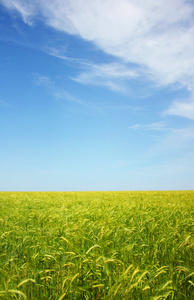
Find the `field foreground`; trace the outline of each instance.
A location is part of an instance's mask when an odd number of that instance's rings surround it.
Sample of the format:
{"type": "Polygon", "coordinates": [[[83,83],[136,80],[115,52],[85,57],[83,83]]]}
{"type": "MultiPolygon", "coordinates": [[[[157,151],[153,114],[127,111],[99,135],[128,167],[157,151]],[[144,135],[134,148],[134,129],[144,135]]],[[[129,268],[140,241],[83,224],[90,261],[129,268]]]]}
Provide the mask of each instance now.
{"type": "Polygon", "coordinates": [[[66,299],[130,299],[134,300],[159,299],[194,299],[193,266],[193,223],[194,191],[177,191],[173,192],[22,192],[0,192],[0,299],[28,299],[32,300],[45,299],[61,300],[66,299]]]}

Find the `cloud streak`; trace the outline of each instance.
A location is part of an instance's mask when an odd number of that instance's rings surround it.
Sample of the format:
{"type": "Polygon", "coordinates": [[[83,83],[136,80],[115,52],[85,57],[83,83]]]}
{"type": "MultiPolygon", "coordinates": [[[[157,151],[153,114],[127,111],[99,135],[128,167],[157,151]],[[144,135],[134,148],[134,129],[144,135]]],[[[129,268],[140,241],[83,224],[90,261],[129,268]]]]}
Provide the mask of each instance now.
{"type": "MultiPolygon", "coordinates": [[[[73,35],[79,36],[83,39],[93,43],[106,53],[111,55],[122,62],[120,71],[116,63],[108,65],[103,64],[86,66],[87,71],[82,73],[73,79],[81,83],[97,84],[106,86],[113,90],[123,90],[122,85],[117,84],[115,78],[126,80],[126,78],[134,78],[139,76],[139,68],[146,79],[154,83],[156,87],[162,87],[172,85],[178,88],[186,87],[189,91],[194,90],[194,55],[193,51],[194,47],[194,6],[191,1],[183,0],[163,0],[159,1],[151,0],[119,0],[96,0],[92,1],[88,0],[57,0],[53,1],[41,0],[0,0],[0,1],[7,9],[17,11],[22,17],[25,22],[30,25],[38,19],[42,19],[47,25],[57,30],[73,35]],[[137,69],[130,70],[126,67],[128,63],[137,65],[137,69]]],[[[184,103],[176,101],[168,110],[168,114],[183,116],[187,118],[193,119],[193,113],[189,113],[190,110],[194,111],[193,101],[187,99],[184,103]]]]}
{"type": "MultiPolygon", "coordinates": [[[[194,128],[192,127],[184,127],[186,128],[181,128],[177,129],[173,128],[170,128],[162,138],[158,139],[158,141],[155,145],[150,148],[147,154],[147,156],[152,158],[155,157],[163,157],[165,160],[168,155],[171,155],[174,159],[175,155],[178,159],[178,157],[183,155],[183,156],[187,157],[187,153],[192,154],[193,157],[193,155],[189,149],[193,148],[194,136],[194,128]]],[[[189,157],[188,159],[188,164],[189,162],[189,157]]]]}
{"type": "Polygon", "coordinates": [[[182,149],[184,152],[184,154],[188,152],[190,153],[190,146],[193,147],[194,137],[194,126],[181,127],[177,128],[169,126],[167,122],[162,121],[160,122],[145,124],[137,124],[129,128],[134,130],[145,131],[156,131],[161,133],[154,137],[154,143],[148,150],[145,154],[145,158],[149,159],[151,158],[158,157],[166,159],[167,155],[174,157],[176,155],[180,156],[183,154],[182,149]]]}
{"type": "Polygon", "coordinates": [[[109,0],[69,0],[65,1],[57,0],[53,1],[39,0],[32,1],[16,0],[0,0],[9,9],[17,10],[21,15],[26,23],[30,23],[33,18],[37,18],[40,14],[44,17],[44,21],[50,26],[61,31],[80,36],[84,39],[95,43],[99,48],[108,53],[121,58],[125,61],[136,63],[143,66],[151,78],[161,84],[169,84],[177,82],[181,84],[186,85],[190,83],[193,76],[193,70],[194,62],[193,53],[194,43],[193,39],[194,29],[194,21],[193,19],[194,7],[190,2],[183,0],[171,0],[170,3],[166,0],[157,1],[151,0],[140,1],[128,0],[115,1],[109,0]]]}
{"type": "Polygon", "coordinates": [[[137,70],[137,69],[131,67],[131,68],[127,67],[125,64],[119,63],[99,64],[83,63],[84,71],[82,72],[77,76],[73,78],[72,79],[77,82],[84,84],[88,84],[105,86],[109,88],[114,91],[125,92],[126,88],[125,84],[126,85],[128,81],[138,78],[140,75],[137,70]]]}
{"type": "MultiPolygon", "coordinates": [[[[103,101],[103,102],[92,101],[84,100],[71,94],[64,89],[57,86],[53,80],[47,76],[34,73],[33,76],[33,83],[37,86],[43,87],[47,92],[49,94],[55,99],[64,101],[81,106],[100,113],[106,113],[107,111],[116,110],[125,110],[136,111],[140,110],[140,108],[136,106],[126,105],[110,105],[110,104],[103,101]]],[[[0,104],[1,106],[1,102],[0,100],[0,104]]]]}
{"type": "Polygon", "coordinates": [[[69,93],[62,89],[56,86],[54,81],[53,81],[47,76],[42,75],[38,74],[33,74],[33,81],[35,85],[44,87],[50,95],[51,95],[56,99],[63,100],[83,106],[90,108],[95,108],[95,104],[88,101],[84,101],[78,98],[73,96],[69,93]]]}
{"type": "Polygon", "coordinates": [[[160,121],[158,122],[157,122],[149,124],[136,124],[130,127],[132,129],[138,130],[153,131],[163,131],[167,130],[167,126],[166,122],[160,121]]]}
{"type": "Polygon", "coordinates": [[[191,99],[189,99],[186,101],[174,101],[172,105],[166,110],[164,114],[169,115],[179,116],[184,117],[189,119],[194,120],[194,97],[191,97],[191,99]]]}

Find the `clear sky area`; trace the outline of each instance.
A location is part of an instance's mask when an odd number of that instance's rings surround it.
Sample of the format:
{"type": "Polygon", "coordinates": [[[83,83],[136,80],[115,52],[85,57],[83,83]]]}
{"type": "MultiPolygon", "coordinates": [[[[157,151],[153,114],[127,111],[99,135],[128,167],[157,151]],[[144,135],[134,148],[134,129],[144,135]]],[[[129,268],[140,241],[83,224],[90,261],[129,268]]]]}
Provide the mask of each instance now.
{"type": "Polygon", "coordinates": [[[194,189],[194,0],[18,0],[0,0],[0,191],[82,191],[115,190],[177,190],[194,189]]]}

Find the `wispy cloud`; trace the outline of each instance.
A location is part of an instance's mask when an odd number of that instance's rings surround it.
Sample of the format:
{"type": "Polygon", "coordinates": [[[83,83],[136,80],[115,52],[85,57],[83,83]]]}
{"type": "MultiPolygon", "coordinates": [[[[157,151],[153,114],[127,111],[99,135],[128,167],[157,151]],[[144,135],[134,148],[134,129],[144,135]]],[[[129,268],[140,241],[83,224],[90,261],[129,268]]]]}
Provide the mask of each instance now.
{"type": "MultiPolygon", "coordinates": [[[[85,59],[76,58],[76,57],[65,56],[62,51],[53,47],[53,48],[48,47],[45,51],[49,54],[60,59],[64,60],[65,63],[71,63],[72,65],[76,65],[77,69],[79,70],[78,74],[71,78],[72,80],[82,84],[89,85],[87,84],[98,86],[103,86],[108,88],[113,91],[124,93],[128,92],[132,92],[130,88],[131,84],[135,80],[142,80],[142,75],[141,68],[133,64],[123,63],[125,62],[121,61],[106,63],[97,64],[85,59]]],[[[143,88],[141,92],[139,91],[134,91],[133,94],[143,95],[147,94],[148,88],[143,88]]]]}
{"type": "Polygon", "coordinates": [[[158,122],[157,122],[149,124],[136,124],[130,127],[132,129],[138,130],[153,131],[162,131],[167,130],[167,126],[166,122],[160,121],[158,122]]]}
{"type": "Polygon", "coordinates": [[[161,157],[166,157],[166,154],[174,156],[175,155],[181,155],[183,154],[182,150],[186,151],[191,148],[188,145],[192,146],[194,141],[194,128],[193,126],[181,127],[173,128],[175,127],[170,127],[168,123],[163,121],[159,121],[159,122],[147,124],[137,124],[133,126],[129,127],[132,129],[142,131],[154,131],[161,132],[162,134],[154,136],[153,144],[151,145],[145,154],[147,158],[160,156],[161,157]]]}
{"type": "Polygon", "coordinates": [[[94,42],[99,47],[106,52],[129,62],[133,62],[143,66],[151,78],[161,84],[168,84],[177,82],[187,85],[193,77],[193,69],[194,61],[193,54],[194,42],[193,38],[194,28],[194,18],[193,20],[194,7],[190,1],[182,0],[164,0],[160,1],[150,0],[141,1],[125,0],[118,1],[106,0],[102,1],[76,0],[71,0],[63,1],[59,0],[51,1],[41,0],[37,1],[11,0],[0,0],[7,8],[17,10],[23,17],[24,21],[29,23],[29,19],[35,18],[41,13],[46,23],[53,28],[72,34],[80,35],[84,39],[94,42]]]}
{"type": "Polygon", "coordinates": [[[32,1],[8,0],[0,0],[0,4],[1,3],[7,8],[13,11],[18,11],[21,15],[25,23],[32,25],[32,20],[37,13],[37,7],[35,2],[33,3],[32,1]]]}
{"type": "Polygon", "coordinates": [[[84,72],[73,78],[72,79],[80,83],[86,84],[99,85],[108,87],[112,90],[115,91],[124,92],[126,87],[125,86],[126,83],[132,79],[139,77],[138,71],[134,68],[130,68],[123,64],[119,63],[113,63],[97,65],[97,64],[84,63],[84,72]]]}
{"type": "Polygon", "coordinates": [[[55,99],[61,99],[66,101],[84,106],[91,108],[91,107],[95,107],[95,104],[88,101],[85,101],[73,96],[69,93],[57,86],[56,85],[54,81],[52,80],[47,76],[42,75],[38,74],[33,74],[33,81],[35,85],[42,86],[46,89],[48,93],[52,95],[55,99]]]}
{"type": "Polygon", "coordinates": [[[106,101],[99,102],[95,101],[84,100],[75,96],[74,96],[68,92],[63,88],[57,86],[53,80],[47,76],[42,75],[34,73],[33,76],[33,82],[35,85],[44,87],[45,89],[54,99],[66,101],[92,110],[96,111],[100,113],[106,113],[107,111],[116,110],[125,110],[136,111],[141,109],[137,106],[116,104],[110,106],[110,103],[106,103],[106,101]]]}
{"type": "Polygon", "coordinates": [[[174,101],[170,107],[163,113],[165,114],[179,116],[184,117],[189,119],[194,120],[194,100],[192,97],[191,99],[183,101],[174,101]]]}
{"type": "Polygon", "coordinates": [[[160,183],[162,182],[166,189],[179,189],[184,182],[186,187],[190,188],[192,185],[192,177],[194,165],[194,156],[193,152],[194,142],[194,126],[189,126],[185,127],[177,126],[171,127],[168,122],[161,121],[160,122],[145,124],[137,124],[129,128],[133,129],[137,131],[137,136],[142,131],[147,134],[148,130],[149,140],[144,151],[139,158],[143,161],[142,162],[138,170],[136,169],[133,175],[133,178],[138,178],[138,184],[141,180],[145,186],[145,190],[150,185],[150,181],[154,185],[158,186],[157,178],[160,178],[160,183]],[[150,133],[156,131],[157,131],[157,135],[152,135],[152,139],[150,133]]]}
{"type": "Polygon", "coordinates": [[[172,136],[177,138],[177,139],[194,140],[194,127],[188,126],[189,127],[184,127],[174,128],[169,126],[167,122],[163,121],[158,121],[158,122],[146,124],[136,124],[132,126],[130,126],[130,129],[146,131],[162,131],[166,132],[166,136],[170,137],[171,140],[172,136]]]}
{"type": "Polygon", "coordinates": [[[57,48],[52,47],[48,47],[44,50],[50,55],[58,58],[64,60],[64,62],[74,64],[80,70],[79,74],[71,78],[72,80],[85,85],[89,84],[99,86],[104,86],[114,91],[121,92],[125,92],[129,89],[127,85],[130,84],[131,79],[132,80],[141,78],[141,69],[135,65],[131,64],[127,64],[121,61],[106,63],[102,63],[100,64],[91,62],[91,61],[74,57],[67,56],[63,54],[64,51],[57,48]]]}
{"type": "Polygon", "coordinates": [[[193,141],[194,139],[194,127],[186,127],[188,128],[184,128],[174,129],[172,130],[174,134],[175,134],[186,140],[193,141]]]}
{"type": "MultiPolygon", "coordinates": [[[[54,29],[74,35],[78,35],[84,40],[92,42],[102,50],[122,61],[120,72],[117,64],[104,65],[102,64],[98,66],[92,64],[86,67],[86,70],[73,79],[83,83],[98,84],[106,86],[113,90],[122,90],[122,85],[116,83],[116,78],[124,80],[138,76],[140,69],[145,78],[159,87],[173,85],[179,88],[186,87],[189,91],[194,88],[194,41],[193,37],[194,33],[194,5],[192,1],[184,0],[163,0],[159,1],[151,0],[138,1],[130,0],[96,0],[92,1],[88,0],[55,0],[53,1],[41,0],[28,1],[24,0],[0,0],[5,7],[19,12],[25,22],[30,24],[38,18],[54,29]],[[137,65],[137,69],[130,70],[127,66],[130,63],[137,65]],[[113,72],[111,76],[111,68],[113,72]]],[[[189,118],[193,118],[193,114],[187,113],[191,107],[193,112],[193,103],[187,101],[181,102],[175,102],[169,110],[169,113],[189,118]]]]}
{"type": "MultiPolygon", "coordinates": [[[[156,143],[152,146],[150,148],[146,155],[149,157],[158,157],[162,158],[162,157],[166,159],[168,154],[168,157],[174,157],[185,156],[189,149],[193,148],[194,136],[194,129],[193,125],[188,127],[176,128],[170,128],[166,130],[164,134],[156,139],[156,143]]],[[[190,154],[190,150],[189,151],[190,154]]]]}

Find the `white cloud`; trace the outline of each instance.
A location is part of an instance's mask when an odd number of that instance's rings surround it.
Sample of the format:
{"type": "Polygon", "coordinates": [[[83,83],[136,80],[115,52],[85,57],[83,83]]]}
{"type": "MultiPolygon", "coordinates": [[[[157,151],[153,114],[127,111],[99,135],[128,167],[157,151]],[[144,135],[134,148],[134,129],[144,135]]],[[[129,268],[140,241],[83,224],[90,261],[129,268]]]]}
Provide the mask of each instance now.
{"type": "Polygon", "coordinates": [[[194,138],[194,129],[193,125],[188,127],[178,128],[170,128],[166,130],[165,134],[159,137],[159,136],[156,137],[156,141],[155,145],[151,146],[146,155],[149,158],[158,157],[166,159],[170,155],[171,157],[175,157],[181,155],[185,156],[188,151],[188,149],[192,149],[194,145],[193,146],[194,138]]]}
{"type": "MultiPolygon", "coordinates": [[[[173,141],[174,139],[179,140],[181,139],[181,141],[184,139],[190,141],[190,140],[194,140],[194,129],[193,127],[189,127],[177,128],[169,127],[168,123],[164,121],[158,121],[158,122],[146,124],[136,124],[132,126],[130,126],[130,128],[135,130],[152,131],[164,131],[166,132],[164,138],[168,140],[169,141],[173,141]]],[[[168,143],[163,143],[166,144],[170,144],[168,143]]]]}
{"type": "MultiPolygon", "coordinates": [[[[86,40],[92,42],[105,52],[114,56],[122,61],[120,71],[117,64],[103,65],[98,66],[94,65],[87,67],[87,72],[82,73],[73,79],[83,83],[102,84],[114,90],[118,90],[123,88],[120,84],[116,83],[116,78],[124,79],[136,76],[141,68],[141,72],[145,77],[159,86],[171,85],[172,84],[181,87],[186,87],[190,92],[194,87],[194,2],[186,0],[113,0],[40,0],[0,0],[0,2],[9,9],[17,10],[21,15],[25,22],[29,24],[38,17],[45,23],[53,28],[70,34],[77,35],[86,40]],[[132,63],[138,66],[137,70],[129,70],[124,64],[132,63]]],[[[193,101],[188,102],[174,102],[168,113],[193,119],[193,101]]]]}
{"type": "Polygon", "coordinates": [[[33,83],[36,85],[43,86],[49,88],[53,88],[54,84],[54,82],[47,76],[42,75],[35,73],[33,75],[33,83]]]}
{"type": "Polygon", "coordinates": [[[185,151],[189,149],[194,146],[193,141],[194,143],[194,127],[192,126],[183,127],[177,128],[170,127],[166,122],[159,122],[148,124],[137,124],[129,128],[136,130],[151,131],[159,131],[163,134],[154,136],[154,142],[152,146],[148,150],[145,154],[145,158],[148,159],[158,157],[166,159],[169,155],[173,157],[177,155],[184,155],[185,151]]]}
{"type": "Polygon", "coordinates": [[[187,85],[193,80],[194,58],[193,52],[194,46],[194,41],[193,37],[194,31],[194,6],[191,2],[184,0],[162,0],[158,1],[152,0],[92,0],[66,0],[65,2],[61,0],[50,1],[46,0],[33,1],[15,0],[0,0],[7,8],[11,8],[19,11],[25,21],[42,14],[46,23],[55,29],[80,36],[86,40],[92,41],[104,51],[117,57],[121,58],[125,61],[134,63],[143,66],[148,75],[159,84],[166,84],[177,83],[187,85]]]}
{"type": "Polygon", "coordinates": [[[175,101],[171,106],[165,113],[165,114],[179,116],[194,120],[194,100],[192,99],[185,101],[175,101]]]}
{"type": "MultiPolygon", "coordinates": [[[[140,107],[136,106],[128,105],[117,105],[106,103],[106,101],[99,102],[82,99],[71,94],[64,89],[57,86],[53,80],[47,76],[34,73],[33,76],[33,82],[35,85],[44,87],[48,94],[52,96],[55,100],[64,101],[70,102],[86,108],[91,109],[99,113],[106,113],[107,111],[116,110],[127,110],[134,111],[140,110],[140,107]]],[[[1,102],[0,100],[0,104],[1,106],[1,102]]]]}
{"type": "Polygon", "coordinates": [[[125,83],[130,80],[139,77],[138,71],[133,68],[130,68],[120,63],[115,63],[103,64],[99,65],[95,64],[84,63],[83,65],[84,69],[85,70],[76,77],[72,78],[75,81],[85,84],[89,84],[106,86],[115,91],[124,92],[125,90],[125,83]]]}
{"type": "MultiPolygon", "coordinates": [[[[42,75],[38,74],[34,73],[36,74],[33,74],[33,81],[35,85],[42,86],[46,89],[48,93],[54,97],[55,99],[59,99],[67,101],[73,103],[79,104],[83,106],[90,107],[92,107],[92,103],[91,103],[88,101],[84,101],[78,98],[73,96],[69,93],[63,89],[62,89],[55,85],[55,82],[52,80],[47,76],[42,75]]],[[[94,104],[93,105],[94,107],[94,104]]]]}
{"type": "Polygon", "coordinates": [[[174,129],[173,132],[175,134],[178,136],[179,136],[183,139],[188,140],[194,140],[194,129],[193,127],[190,127],[186,128],[174,129]]]}
{"type": "Polygon", "coordinates": [[[15,0],[0,0],[0,4],[1,3],[8,9],[14,10],[19,12],[21,15],[25,23],[29,24],[30,25],[32,24],[32,20],[36,14],[37,12],[37,8],[36,3],[31,1],[15,0]]]}
{"type": "Polygon", "coordinates": [[[130,127],[132,129],[138,130],[153,131],[162,131],[167,130],[167,126],[166,122],[160,121],[158,122],[157,122],[149,124],[136,124],[130,127]]]}

